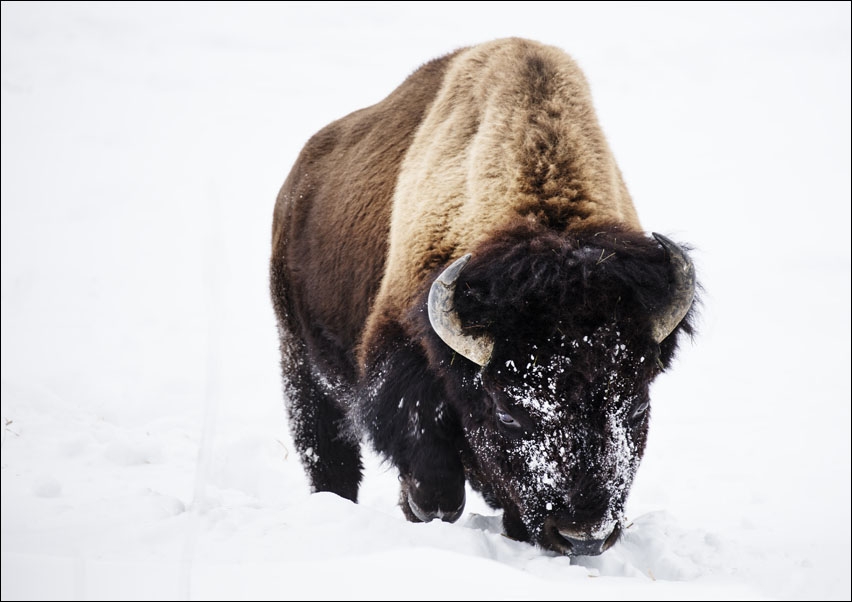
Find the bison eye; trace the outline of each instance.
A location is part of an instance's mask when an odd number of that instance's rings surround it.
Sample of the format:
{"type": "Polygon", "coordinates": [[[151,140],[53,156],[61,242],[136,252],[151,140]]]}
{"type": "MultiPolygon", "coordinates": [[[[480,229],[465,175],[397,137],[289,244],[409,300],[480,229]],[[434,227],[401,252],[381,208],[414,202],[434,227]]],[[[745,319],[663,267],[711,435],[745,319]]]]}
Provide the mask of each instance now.
{"type": "Polygon", "coordinates": [[[630,416],[632,420],[636,421],[640,419],[644,414],[647,410],[649,406],[649,400],[645,400],[637,404],[630,416]]]}
{"type": "Polygon", "coordinates": [[[497,409],[496,414],[499,421],[506,426],[516,428],[520,428],[521,424],[512,416],[508,413],[500,409],[497,409]]]}

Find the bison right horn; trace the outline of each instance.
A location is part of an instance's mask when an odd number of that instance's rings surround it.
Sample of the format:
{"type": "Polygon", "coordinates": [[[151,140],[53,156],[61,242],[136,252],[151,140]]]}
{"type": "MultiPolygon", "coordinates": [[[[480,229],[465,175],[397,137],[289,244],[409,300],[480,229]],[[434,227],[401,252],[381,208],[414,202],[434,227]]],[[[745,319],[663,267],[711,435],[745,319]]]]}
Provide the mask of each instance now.
{"type": "Polygon", "coordinates": [[[660,343],[671,334],[688,312],[692,304],[695,292],[696,282],[694,265],[685,252],[681,247],[666,237],[657,233],[652,233],[654,237],[664,248],[668,257],[672,274],[673,299],[670,303],[655,314],[652,318],[652,334],[656,342],[660,343]]]}
{"type": "Polygon", "coordinates": [[[457,280],[461,271],[471,258],[471,254],[467,254],[454,262],[439,275],[431,286],[428,299],[428,313],[431,325],[440,338],[453,350],[473,362],[481,366],[487,365],[493,352],[494,342],[491,338],[485,335],[475,336],[464,334],[459,316],[456,312],[453,303],[454,294],[457,280]]]}

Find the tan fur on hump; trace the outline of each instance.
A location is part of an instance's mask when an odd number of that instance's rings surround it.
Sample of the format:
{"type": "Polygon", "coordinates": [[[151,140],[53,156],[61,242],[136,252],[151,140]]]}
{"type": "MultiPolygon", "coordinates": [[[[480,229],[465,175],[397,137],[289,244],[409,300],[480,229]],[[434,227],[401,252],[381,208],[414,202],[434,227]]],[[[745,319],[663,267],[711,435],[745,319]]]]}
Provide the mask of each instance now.
{"type": "Polygon", "coordinates": [[[459,52],[448,68],[441,89],[419,128],[403,162],[393,201],[388,262],[366,333],[368,341],[376,321],[384,317],[397,318],[409,308],[424,279],[438,266],[467,252],[491,232],[518,216],[541,221],[561,230],[617,223],[628,229],[641,230],[636,212],[594,113],[587,83],[576,63],[560,49],[525,40],[504,38],[459,52]]]}

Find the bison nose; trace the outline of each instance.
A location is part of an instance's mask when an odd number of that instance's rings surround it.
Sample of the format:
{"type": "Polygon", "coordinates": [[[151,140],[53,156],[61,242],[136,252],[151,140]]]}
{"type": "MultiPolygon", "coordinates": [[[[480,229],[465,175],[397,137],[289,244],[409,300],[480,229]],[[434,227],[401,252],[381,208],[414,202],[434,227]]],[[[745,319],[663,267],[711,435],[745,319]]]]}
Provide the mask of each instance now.
{"type": "Polygon", "coordinates": [[[620,534],[620,528],[616,525],[608,534],[603,537],[588,537],[584,533],[569,529],[558,529],[556,533],[570,545],[570,555],[598,555],[610,548],[617,540],[620,534]]]}
{"type": "Polygon", "coordinates": [[[546,539],[551,543],[551,547],[565,554],[573,556],[584,555],[598,555],[610,548],[617,540],[620,534],[620,528],[616,525],[602,534],[598,531],[592,534],[585,530],[562,525],[558,525],[558,521],[552,518],[546,519],[546,527],[550,534],[546,539]]]}
{"type": "Polygon", "coordinates": [[[575,536],[574,532],[567,530],[558,530],[557,533],[567,543],[571,555],[584,555],[589,556],[601,554],[606,548],[605,545],[608,538],[600,539],[593,539],[575,536]]]}

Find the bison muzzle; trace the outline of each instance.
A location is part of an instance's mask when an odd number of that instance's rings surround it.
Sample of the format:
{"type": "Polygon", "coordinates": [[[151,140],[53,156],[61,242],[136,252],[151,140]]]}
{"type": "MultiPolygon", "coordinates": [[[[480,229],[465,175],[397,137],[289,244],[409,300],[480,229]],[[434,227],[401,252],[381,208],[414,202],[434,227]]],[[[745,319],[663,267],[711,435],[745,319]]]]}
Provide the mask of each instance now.
{"type": "Polygon", "coordinates": [[[502,513],[506,535],[568,555],[599,554],[615,542],[622,528],[624,504],[644,451],[648,431],[650,382],[671,364],[681,334],[691,334],[696,281],[693,265],[684,249],[661,234],[646,235],[594,113],[587,84],[577,65],[561,50],[523,39],[504,39],[460,50],[421,66],[384,100],[330,124],[307,142],[280,191],[274,211],[270,270],[272,298],[279,325],[286,404],[293,438],[313,488],[356,500],[362,475],[360,444],[365,438],[400,471],[402,512],[411,521],[456,520],[464,510],[466,482],[502,513]]]}

